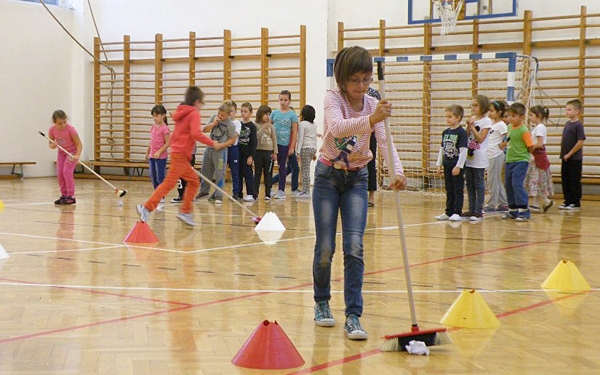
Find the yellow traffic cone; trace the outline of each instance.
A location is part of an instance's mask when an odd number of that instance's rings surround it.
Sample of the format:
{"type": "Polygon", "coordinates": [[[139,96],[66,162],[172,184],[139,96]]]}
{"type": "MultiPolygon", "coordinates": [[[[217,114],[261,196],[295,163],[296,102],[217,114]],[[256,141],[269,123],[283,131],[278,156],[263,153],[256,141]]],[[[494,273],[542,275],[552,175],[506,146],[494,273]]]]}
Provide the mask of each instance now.
{"type": "Polygon", "coordinates": [[[479,293],[472,289],[470,290],[464,290],[451,306],[442,319],[441,323],[449,326],[467,328],[498,328],[501,324],[493,312],[479,293]]]}
{"type": "Polygon", "coordinates": [[[561,260],[559,263],[547,278],[541,285],[542,288],[556,291],[569,292],[578,292],[591,290],[590,285],[572,261],[568,260],[561,260]]]}

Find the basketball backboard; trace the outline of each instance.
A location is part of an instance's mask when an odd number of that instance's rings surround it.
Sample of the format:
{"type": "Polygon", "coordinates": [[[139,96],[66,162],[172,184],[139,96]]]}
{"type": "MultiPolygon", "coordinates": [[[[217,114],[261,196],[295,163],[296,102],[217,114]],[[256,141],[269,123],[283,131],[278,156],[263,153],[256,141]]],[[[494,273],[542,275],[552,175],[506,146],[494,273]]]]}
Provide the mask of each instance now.
{"type": "MultiPolygon", "coordinates": [[[[517,0],[464,0],[463,8],[458,17],[459,20],[466,20],[492,18],[515,16],[517,13],[517,0]]],[[[432,0],[408,0],[408,24],[416,24],[433,23],[442,22],[432,0]]],[[[441,0],[444,1],[459,1],[457,0],[441,0]]]]}

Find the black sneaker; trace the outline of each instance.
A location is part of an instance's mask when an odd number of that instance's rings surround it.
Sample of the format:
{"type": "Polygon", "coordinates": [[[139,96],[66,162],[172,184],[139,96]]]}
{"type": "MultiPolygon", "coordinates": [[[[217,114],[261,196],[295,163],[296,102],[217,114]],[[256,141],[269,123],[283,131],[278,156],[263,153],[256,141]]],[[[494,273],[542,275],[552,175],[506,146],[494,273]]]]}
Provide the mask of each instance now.
{"type": "Polygon", "coordinates": [[[57,205],[64,205],[65,203],[65,198],[66,198],[65,196],[61,196],[60,198],[54,201],[54,204],[57,205]]]}
{"type": "Polygon", "coordinates": [[[182,197],[175,197],[170,200],[171,203],[182,203],[183,200],[182,197]]]}
{"type": "Polygon", "coordinates": [[[71,205],[76,204],[76,199],[73,197],[65,197],[63,205],[71,205]]]}

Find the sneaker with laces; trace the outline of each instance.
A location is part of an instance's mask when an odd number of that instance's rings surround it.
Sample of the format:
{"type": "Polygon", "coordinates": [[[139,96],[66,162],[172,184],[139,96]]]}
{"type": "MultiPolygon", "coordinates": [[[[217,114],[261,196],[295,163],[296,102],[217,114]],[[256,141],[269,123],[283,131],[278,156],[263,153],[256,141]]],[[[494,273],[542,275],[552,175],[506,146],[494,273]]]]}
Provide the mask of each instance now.
{"type": "Polygon", "coordinates": [[[450,216],[449,216],[445,213],[443,213],[441,214],[433,217],[437,220],[444,221],[445,221],[449,220],[450,216]]]}
{"type": "Polygon", "coordinates": [[[302,192],[296,196],[296,198],[301,199],[309,199],[311,198],[311,194],[308,192],[302,192]]]}
{"type": "Polygon", "coordinates": [[[474,222],[478,222],[483,220],[483,214],[481,213],[472,213],[472,214],[469,218],[470,221],[474,222]]]}
{"type": "Polygon", "coordinates": [[[243,199],[244,202],[254,202],[255,200],[253,196],[251,195],[246,195],[243,199]]]}
{"type": "Polygon", "coordinates": [[[523,222],[527,221],[530,219],[531,215],[531,211],[528,209],[519,209],[517,213],[516,220],[516,221],[523,222]]]}
{"type": "Polygon", "coordinates": [[[357,315],[350,314],[346,319],[344,330],[347,337],[352,340],[367,340],[368,336],[367,332],[363,329],[360,323],[359,317],[355,316],[357,315]]]}
{"type": "Polygon", "coordinates": [[[502,217],[502,219],[516,219],[517,217],[517,210],[510,210],[509,208],[509,211],[505,213],[502,217]]]}
{"type": "Polygon", "coordinates": [[[558,206],[559,210],[566,210],[568,205],[566,203],[562,203],[562,204],[558,206]]]}
{"type": "Polygon", "coordinates": [[[183,201],[182,197],[175,197],[170,200],[171,203],[182,203],[183,201]]]}
{"type": "Polygon", "coordinates": [[[328,301],[322,301],[316,303],[314,307],[314,321],[317,326],[326,327],[331,327],[335,325],[335,319],[334,319],[330,309],[328,301]]]}
{"type": "Polygon", "coordinates": [[[137,213],[138,213],[142,222],[147,222],[150,212],[148,209],[147,210],[143,204],[140,204],[136,206],[137,213]]]}
{"type": "Polygon", "coordinates": [[[549,207],[550,208],[554,205],[554,201],[552,200],[550,200],[549,203],[543,206],[543,211],[544,213],[548,211],[549,207]]]}
{"type": "Polygon", "coordinates": [[[177,218],[186,224],[192,226],[196,226],[196,224],[193,219],[193,215],[190,213],[183,213],[181,212],[176,215],[177,218]]]}
{"type": "Polygon", "coordinates": [[[460,215],[456,214],[451,215],[448,219],[449,221],[458,222],[463,220],[463,219],[460,215]]]}
{"type": "Polygon", "coordinates": [[[65,203],[65,198],[66,198],[65,196],[61,196],[60,198],[54,201],[54,204],[57,205],[64,205],[65,203]]]}
{"type": "Polygon", "coordinates": [[[568,211],[580,211],[581,207],[574,204],[570,204],[564,208],[568,211]]]}
{"type": "Polygon", "coordinates": [[[299,190],[292,190],[291,192],[291,196],[297,196],[301,194],[301,191],[299,190]]]}
{"type": "Polygon", "coordinates": [[[473,214],[469,211],[462,213],[461,216],[463,219],[464,220],[469,220],[472,215],[473,214]]]}
{"type": "Polygon", "coordinates": [[[76,204],[76,199],[74,197],[70,196],[66,196],[64,199],[64,205],[72,205],[76,204]]]}
{"type": "Polygon", "coordinates": [[[284,191],[280,190],[272,197],[275,199],[284,199],[286,198],[285,193],[284,191]]]}
{"type": "Polygon", "coordinates": [[[532,211],[537,212],[541,212],[541,210],[539,206],[535,205],[530,205],[529,208],[532,211]]]}

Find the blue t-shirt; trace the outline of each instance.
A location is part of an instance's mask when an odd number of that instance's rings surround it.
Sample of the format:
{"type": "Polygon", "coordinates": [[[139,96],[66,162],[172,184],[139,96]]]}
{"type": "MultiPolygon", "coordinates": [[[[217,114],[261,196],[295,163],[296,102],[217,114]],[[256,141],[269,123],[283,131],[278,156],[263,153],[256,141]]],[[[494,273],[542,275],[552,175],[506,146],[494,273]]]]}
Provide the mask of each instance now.
{"type": "Polygon", "coordinates": [[[288,146],[290,142],[291,133],[292,127],[292,123],[298,123],[298,117],[294,111],[290,110],[284,113],[277,109],[272,112],[270,117],[274,127],[276,134],[277,140],[277,144],[283,146],[288,146]]]}

